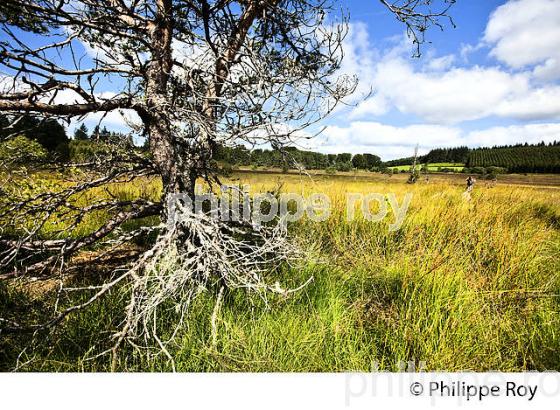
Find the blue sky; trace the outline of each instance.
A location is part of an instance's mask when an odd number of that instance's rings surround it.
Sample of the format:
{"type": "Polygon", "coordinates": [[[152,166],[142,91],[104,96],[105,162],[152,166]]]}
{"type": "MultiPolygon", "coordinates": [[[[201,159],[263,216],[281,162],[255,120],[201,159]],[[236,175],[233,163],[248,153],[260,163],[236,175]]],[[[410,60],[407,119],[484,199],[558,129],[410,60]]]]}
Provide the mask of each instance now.
{"type": "Polygon", "coordinates": [[[447,26],[443,32],[434,27],[428,34],[429,44],[423,45],[421,58],[411,58],[414,50],[401,25],[375,1],[346,0],[351,17],[350,34],[345,44],[346,58],[342,71],[359,76],[362,95],[371,89],[374,94],[361,102],[357,95],[353,106],[338,111],[324,123],[326,130],[309,147],[325,152],[373,152],[388,160],[411,155],[418,143],[422,152],[427,152],[430,148],[462,145],[475,146],[560,140],[560,0],[459,0],[450,12],[457,27],[447,26]]]}
{"type": "MultiPolygon", "coordinates": [[[[386,160],[411,155],[418,143],[422,154],[432,148],[465,145],[472,147],[518,143],[560,140],[560,0],[458,0],[450,12],[457,27],[447,24],[444,31],[434,28],[426,34],[430,44],[423,44],[421,58],[413,58],[414,49],[403,25],[376,0],[341,0],[340,6],[350,12],[350,31],[344,45],[345,55],[341,74],[357,75],[360,81],[357,93],[348,100],[353,105],[340,108],[319,125],[325,132],[305,144],[307,148],[327,153],[374,153],[386,160]]],[[[123,115],[113,111],[104,118],[104,124],[110,129],[124,129],[123,115]]],[[[97,92],[106,92],[109,98],[116,85],[102,80],[97,92]]],[[[91,129],[102,117],[97,114],[84,120],[91,129]]],[[[38,45],[41,39],[21,32],[22,39],[38,45]]],[[[88,49],[89,61],[96,51],[88,49]]],[[[68,129],[72,132],[78,121],[74,121],[68,129]]],[[[61,55],[62,64],[70,55],[61,55]]],[[[316,134],[317,127],[308,133],[316,134]]]]}

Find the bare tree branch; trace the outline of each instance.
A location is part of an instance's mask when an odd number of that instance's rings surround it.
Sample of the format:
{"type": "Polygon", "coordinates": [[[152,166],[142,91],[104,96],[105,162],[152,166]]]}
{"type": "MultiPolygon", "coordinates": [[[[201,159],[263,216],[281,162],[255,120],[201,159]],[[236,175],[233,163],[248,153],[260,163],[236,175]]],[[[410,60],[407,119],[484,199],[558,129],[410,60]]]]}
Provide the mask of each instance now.
{"type": "Polygon", "coordinates": [[[449,10],[456,2],[456,0],[399,0],[395,1],[379,0],[398,20],[406,25],[408,35],[413,39],[416,49],[415,57],[419,57],[421,45],[425,43],[425,35],[427,31],[431,26],[435,26],[443,31],[444,25],[443,20],[447,20],[450,25],[455,27],[454,21],[449,14],[449,10]]]}

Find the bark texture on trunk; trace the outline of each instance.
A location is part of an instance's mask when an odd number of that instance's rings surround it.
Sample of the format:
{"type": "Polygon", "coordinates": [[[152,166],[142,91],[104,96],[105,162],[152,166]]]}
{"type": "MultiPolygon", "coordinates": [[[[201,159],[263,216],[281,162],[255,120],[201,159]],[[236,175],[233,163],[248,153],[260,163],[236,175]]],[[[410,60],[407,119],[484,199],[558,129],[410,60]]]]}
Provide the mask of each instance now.
{"type": "Polygon", "coordinates": [[[173,25],[172,0],[157,0],[157,18],[151,29],[152,59],[146,71],[146,81],[147,109],[143,116],[149,138],[151,152],[155,163],[162,178],[165,204],[170,195],[178,193],[194,194],[194,186],[197,176],[194,162],[180,153],[181,145],[176,143],[170,116],[169,92],[168,85],[173,63],[171,45],[173,34],[173,25]]]}

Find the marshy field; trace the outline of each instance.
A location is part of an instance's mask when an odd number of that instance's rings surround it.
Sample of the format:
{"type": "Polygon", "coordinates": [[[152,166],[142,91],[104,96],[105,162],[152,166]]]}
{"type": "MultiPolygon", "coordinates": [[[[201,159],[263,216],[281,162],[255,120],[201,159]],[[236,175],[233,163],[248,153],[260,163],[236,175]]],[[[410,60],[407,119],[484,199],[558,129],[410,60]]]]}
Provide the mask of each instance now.
{"type": "MultiPolygon", "coordinates": [[[[168,348],[177,371],[287,371],[308,372],[402,370],[402,362],[414,362],[417,368],[435,371],[485,371],[560,370],[560,190],[551,183],[541,186],[478,182],[470,198],[464,196],[463,178],[436,177],[410,186],[399,177],[348,175],[338,176],[243,172],[228,177],[232,183],[249,185],[252,193],[275,190],[306,195],[317,192],[327,194],[331,200],[331,216],[324,222],[315,222],[305,218],[289,226],[292,239],[304,253],[298,261],[270,272],[270,280],[294,289],[312,279],[305,287],[287,295],[246,297],[245,290],[225,291],[220,310],[215,309],[216,295],[208,290],[194,301],[184,325],[168,348]],[[413,195],[401,228],[390,232],[394,217],[390,210],[382,222],[369,221],[359,214],[349,222],[346,217],[347,193],[393,193],[400,203],[408,192],[413,195]]],[[[111,346],[110,336],[121,322],[126,300],[117,288],[86,310],[66,317],[62,323],[48,331],[0,335],[0,370],[43,371],[105,371],[111,369],[111,358],[100,354],[111,346]]],[[[58,295],[62,305],[76,304],[75,296],[58,294],[59,279],[23,281],[0,282],[0,318],[34,322],[51,313],[47,309],[58,295]]],[[[63,281],[87,285],[100,275],[108,275],[130,255],[140,252],[152,238],[144,237],[111,252],[94,245],[68,261],[63,281]]],[[[157,198],[161,193],[161,182],[147,179],[143,182],[116,184],[107,191],[93,189],[75,200],[85,202],[107,195],[123,198],[157,198]]],[[[120,351],[117,364],[118,371],[171,371],[171,362],[165,354],[143,355],[129,345],[120,351]]],[[[72,236],[90,232],[106,220],[101,211],[85,219],[72,232],[72,236]]],[[[163,336],[176,318],[173,305],[158,319],[163,336]]],[[[44,226],[43,238],[58,238],[59,226],[66,221],[54,219],[44,226]]],[[[54,176],[36,177],[30,190],[60,183],[54,176]]],[[[136,223],[155,224],[151,218],[136,223]]]]}

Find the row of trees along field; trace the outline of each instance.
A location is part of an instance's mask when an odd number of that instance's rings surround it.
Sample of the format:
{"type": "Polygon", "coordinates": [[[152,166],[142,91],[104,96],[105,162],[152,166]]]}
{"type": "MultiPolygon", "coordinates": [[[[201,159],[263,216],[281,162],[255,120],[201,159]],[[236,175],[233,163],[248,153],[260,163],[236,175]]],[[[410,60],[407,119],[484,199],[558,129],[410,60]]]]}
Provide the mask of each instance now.
{"type": "MultiPolygon", "coordinates": [[[[0,115],[0,137],[7,138],[18,136],[17,151],[34,150],[38,149],[34,143],[38,143],[44,151],[46,155],[22,155],[21,158],[50,159],[79,162],[87,161],[106,151],[107,145],[116,144],[125,144],[133,147],[133,142],[128,135],[96,126],[90,131],[85,124],[81,124],[75,128],[72,140],[68,137],[64,127],[54,119],[41,119],[28,115],[24,115],[15,123],[12,118],[0,115]],[[12,123],[16,125],[7,126],[12,123]]],[[[301,166],[307,169],[326,169],[331,168],[341,171],[349,171],[353,169],[359,169],[376,170],[384,165],[379,156],[368,153],[353,155],[349,153],[329,154],[300,150],[295,147],[285,147],[281,150],[255,149],[251,150],[241,145],[230,147],[218,145],[214,149],[213,159],[231,166],[252,166],[291,169],[301,166]]],[[[136,149],[147,151],[146,145],[136,149]]]]}
{"type": "MultiPolygon", "coordinates": [[[[25,150],[26,141],[39,143],[50,158],[65,161],[85,161],[97,154],[102,146],[109,144],[124,144],[134,146],[130,136],[122,133],[110,131],[105,127],[94,126],[91,133],[83,123],[75,129],[72,139],[68,138],[64,127],[54,119],[42,119],[29,115],[24,115],[16,121],[0,113],[0,138],[4,139],[16,135],[20,137],[18,151],[25,150]]],[[[349,153],[329,154],[300,150],[295,147],[285,147],[281,150],[255,149],[251,150],[241,145],[230,147],[217,144],[212,157],[217,161],[233,166],[247,166],[292,169],[301,166],[307,169],[332,169],[340,171],[349,171],[353,169],[372,170],[382,170],[387,167],[412,164],[412,157],[383,162],[379,156],[369,153],[353,155],[349,153]]],[[[532,172],[537,173],[560,173],[560,141],[547,144],[543,142],[535,145],[523,144],[472,149],[465,146],[450,148],[442,148],[432,149],[428,154],[418,157],[417,161],[422,164],[439,163],[463,163],[467,169],[501,167],[512,173],[532,172]]],[[[26,155],[21,158],[38,158],[42,156],[26,155]]],[[[29,144],[30,151],[37,148],[29,144]]]]}
{"type": "Polygon", "coordinates": [[[516,173],[560,173],[560,142],[555,141],[552,143],[546,144],[542,142],[536,145],[522,144],[511,146],[504,146],[471,150],[466,163],[466,167],[482,167],[495,166],[507,168],[509,172],[516,173]]]}
{"type": "Polygon", "coordinates": [[[379,156],[368,153],[353,155],[349,153],[331,154],[324,154],[316,152],[300,150],[295,147],[286,147],[281,150],[256,149],[250,150],[243,146],[230,147],[218,146],[214,154],[214,159],[232,165],[255,166],[282,168],[294,168],[300,165],[307,169],[325,169],[332,168],[342,171],[348,171],[354,168],[359,169],[373,169],[381,167],[383,164],[379,156]]]}

